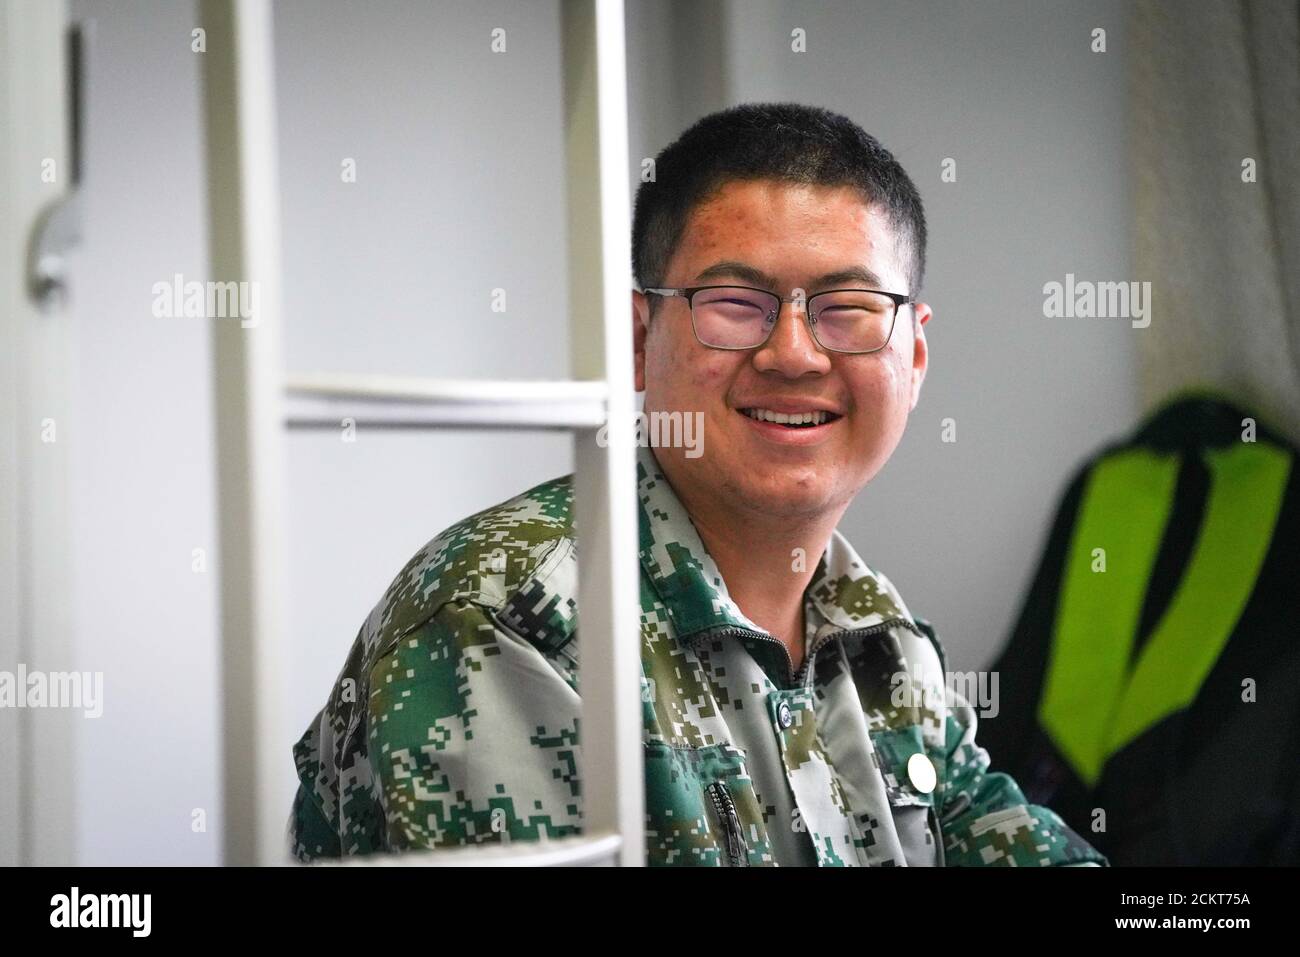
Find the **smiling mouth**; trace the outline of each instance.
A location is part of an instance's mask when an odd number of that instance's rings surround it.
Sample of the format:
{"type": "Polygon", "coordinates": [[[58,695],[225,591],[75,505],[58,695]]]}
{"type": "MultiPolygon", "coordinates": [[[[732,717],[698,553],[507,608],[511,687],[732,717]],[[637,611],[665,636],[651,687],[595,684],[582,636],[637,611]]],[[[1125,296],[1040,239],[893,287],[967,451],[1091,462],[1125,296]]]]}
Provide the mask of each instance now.
{"type": "Polygon", "coordinates": [[[744,408],[737,411],[756,421],[782,426],[794,430],[812,428],[834,422],[843,416],[823,410],[811,410],[801,413],[787,414],[759,408],[744,408]]]}

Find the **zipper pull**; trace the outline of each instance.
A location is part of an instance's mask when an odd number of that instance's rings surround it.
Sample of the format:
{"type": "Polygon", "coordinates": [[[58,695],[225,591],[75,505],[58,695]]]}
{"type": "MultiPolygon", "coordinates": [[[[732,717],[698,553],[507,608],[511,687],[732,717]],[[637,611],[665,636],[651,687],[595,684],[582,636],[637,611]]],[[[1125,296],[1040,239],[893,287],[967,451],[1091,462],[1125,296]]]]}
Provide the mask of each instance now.
{"type": "Polygon", "coordinates": [[[741,824],[728,788],[724,782],[714,782],[707,787],[719,819],[723,824],[729,864],[734,867],[747,866],[747,848],[743,838],[741,824]]]}

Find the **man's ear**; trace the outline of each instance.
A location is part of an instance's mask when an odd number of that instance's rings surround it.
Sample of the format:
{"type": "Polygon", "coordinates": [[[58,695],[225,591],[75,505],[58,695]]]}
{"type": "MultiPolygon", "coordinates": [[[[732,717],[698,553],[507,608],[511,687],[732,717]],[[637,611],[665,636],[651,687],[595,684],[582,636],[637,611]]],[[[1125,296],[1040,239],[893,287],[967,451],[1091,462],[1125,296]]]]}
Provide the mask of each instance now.
{"type": "Polygon", "coordinates": [[[932,317],[932,311],[928,304],[919,302],[910,307],[914,310],[915,320],[913,327],[914,331],[912,373],[912,387],[911,410],[914,410],[918,402],[922,384],[928,367],[928,346],[923,326],[932,317]]]}
{"type": "Polygon", "coordinates": [[[645,392],[645,349],[649,323],[649,301],[643,293],[632,290],[632,311],[634,358],[634,387],[636,392],[645,392]]]}

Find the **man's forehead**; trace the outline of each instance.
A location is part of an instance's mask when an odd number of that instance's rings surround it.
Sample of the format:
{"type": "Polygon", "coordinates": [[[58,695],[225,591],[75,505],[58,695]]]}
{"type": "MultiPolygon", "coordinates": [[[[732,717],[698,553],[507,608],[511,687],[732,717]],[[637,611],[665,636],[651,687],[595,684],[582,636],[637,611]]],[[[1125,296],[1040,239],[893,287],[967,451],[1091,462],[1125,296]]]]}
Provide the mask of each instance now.
{"type": "Polygon", "coordinates": [[[901,279],[896,238],[881,205],[870,203],[851,187],[830,187],[765,180],[728,182],[697,204],[689,215],[674,254],[674,266],[683,267],[688,274],[679,276],[682,282],[704,284],[717,281],[737,280],[749,285],[775,288],[791,284],[808,288],[865,285],[875,288],[892,288],[901,279]],[[753,220],[780,220],[789,214],[773,211],[784,203],[797,210],[794,216],[837,219],[840,228],[808,240],[807,233],[773,229],[770,233],[754,228],[753,220]],[[845,229],[845,218],[854,222],[845,229]]]}
{"type": "Polygon", "coordinates": [[[847,214],[875,225],[877,220],[883,219],[884,208],[878,203],[872,202],[858,189],[849,185],[827,185],[770,179],[731,179],[718,185],[693,204],[688,220],[704,220],[720,216],[742,214],[771,215],[783,210],[824,211],[842,216],[847,214]]]}
{"type": "MultiPolygon", "coordinates": [[[[715,280],[739,279],[750,285],[765,287],[777,287],[781,285],[781,279],[761,268],[743,260],[727,259],[715,262],[695,274],[691,281],[703,283],[715,280]]],[[[866,286],[877,288],[888,282],[886,278],[866,264],[855,264],[834,269],[806,279],[806,284],[811,287],[866,286]]]]}

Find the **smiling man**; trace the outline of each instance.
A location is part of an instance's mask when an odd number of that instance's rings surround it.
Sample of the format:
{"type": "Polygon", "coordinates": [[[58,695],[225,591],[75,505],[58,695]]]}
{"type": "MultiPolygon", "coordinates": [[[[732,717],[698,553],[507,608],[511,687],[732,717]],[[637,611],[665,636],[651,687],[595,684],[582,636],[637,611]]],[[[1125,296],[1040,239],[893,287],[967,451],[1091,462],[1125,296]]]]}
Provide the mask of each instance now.
{"type": "MultiPolygon", "coordinates": [[[[881,469],[896,446],[920,391],[928,357],[923,331],[931,309],[896,290],[915,289],[919,260],[913,250],[925,238],[920,203],[900,167],[884,170],[906,214],[891,224],[887,210],[866,205],[855,187],[782,181],[770,178],[724,182],[695,206],[672,256],[664,263],[651,242],[635,268],[649,297],[675,296],[658,307],[646,294],[635,295],[636,388],[645,393],[645,410],[703,411],[709,454],[692,461],[673,449],[660,449],[657,459],[741,610],[787,647],[794,672],[805,655],[804,595],[818,558],[853,497],[881,469]],[[667,290],[643,279],[661,274],[681,287],[667,290]],[[892,334],[900,311],[906,317],[899,334],[892,334]]],[[[638,227],[665,229],[668,216],[651,191],[638,202],[638,227]]],[[[706,128],[673,149],[718,150],[706,128]]],[[[670,171],[681,160],[672,153],[661,158],[670,171]]]]}
{"type": "MultiPolygon", "coordinates": [[[[943,651],[928,624],[912,615],[888,579],[867,566],[836,528],[843,512],[892,455],[918,400],[929,357],[923,328],[932,311],[917,299],[924,271],[925,225],[919,193],[893,155],[844,116],[791,103],[741,106],[703,118],[656,158],[656,178],[638,189],[633,231],[635,370],[646,413],[700,417],[704,454],[668,447],[638,449],[647,858],[652,865],[1057,865],[1106,863],[1049,809],[1027,804],[1012,778],[989,771],[989,755],[975,743],[976,712],[961,696],[945,692],[943,651]]],[[[577,674],[580,640],[573,613],[578,563],[572,520],[572,475],[542,484],[445,530],[411,559],[363,625],[329,701],[293,750],[301,784],[290,818],[290,842],[298,859],[563,836],[581,831],[577,674]]]]}

